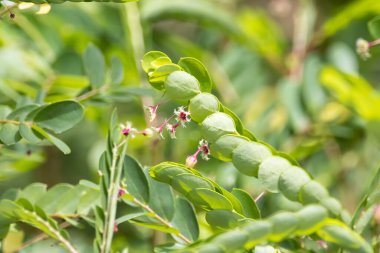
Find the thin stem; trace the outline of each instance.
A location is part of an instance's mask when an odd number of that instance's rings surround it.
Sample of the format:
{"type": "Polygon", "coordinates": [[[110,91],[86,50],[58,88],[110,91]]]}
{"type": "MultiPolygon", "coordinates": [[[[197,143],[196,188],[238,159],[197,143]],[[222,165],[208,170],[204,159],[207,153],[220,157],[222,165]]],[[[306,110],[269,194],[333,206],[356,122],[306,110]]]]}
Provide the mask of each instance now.
{"type": "Polygon", "coordinates": [[[51,226],[49,222],[46,221],[39,216],[34,212],[26,211],[25,209],[25,212],[28,212],[34,216],[38,222],[42,224],[54,235],[56,240],[60,241],[65,247],[68,250],[72,253],[79,253],[69,241],[64,238],[61,234],[61,233],[51,226]]]}
{"type": "Polygon", "coordinates": [[[52,214],[48,216],[55,219],[75,218],[79,218],[82,216],[79,214],[63,214],[55,213],[57,214],[52,214]]]}
{"type": "Polygon", "coordinates": [[[20,122],[19,121],[11,120],[0,120],[0,124],[9,124],[20,125],[20,122]]]}
{"type": "Polygon", "coordinates": [[[289,71],[289,77],[294,80],[299,85],[303,77],[304,59],[306,58],[308,46],[310,42],[309,36],[310,30],[313,26],[309,23],[311,18],[313,24],[315,17],[310,17],[310,13],[309,9],[313,8],[312,2],[308,1],[304,1],[299,3],[297,12],[294,18],[293,45],[292,50],[290,54],[293,63],[289,71]]]}
{"type": "Polygon", "coordinates": [[[27,124],[25,125],[32,126],[33,124],[33,122],[22,122],[14,120],[8,120],[4,119],[6,120],[0,120],[0,124],[9,124],[20,125],[22,123],[27,124]]]}
{"type": "Polygon", "coordinates": [[[265,192],[261,192],[255,199],[254,201],[257,202],[264,196],[265,192]]]}
{"type": "Polygon", "coordinates": [[[26,248],[32,245],[33,244],[37,243],[37,242],[45,240],[49,238],[49,236],[43,233],[40,234],[31,239],[27,241],[14,251],[17,252],[18,252],[25,248],[26,248]]]}
{"type": "Polygon", "coordinates": [[[76,96],[76,101],[80,102],[88,99],[94,96],[106,91],[106,90],[111,86],[107,84],[101,87],[96,89],[92,89],[92,90],[77,97],[76,96]]]}
{"type": "Polygon", "coordinates": [[[117,206],[118,195],[118,191],[120,184],[123,161],[127,148],[127,138],[120,143],[120,144],[113,147],[112,152],[112,160],[110,170],[110,185],[108,190],[107,203],[107,207],[105,213],[105,220],[103,237],[101,249],[101,253],[106,253],[110,252],[111,245],[113,236],[117,206]],[[119,150],[122,146],[122,150],[119,157],[119,150]]]}
{"type": "MultiPolygon", "coordinates": [[[[166,220],[155,212],[149,205],[145,204],[137,199],[133,197],[133,198],[131,201],[135,204],[139,206],[146,211],[151,214],[153,214],[153,218],[154,218],[164,225],[169,228],[175,228],[170,222],[166,220]]],[[[189,239],[181,233],[180,232],[177,236],[187,243],[191,243],[191,240],[189,239]]]]}
{"type": "Polygon", "coordinates": [[[380,44],[380,39],[376,39],[376,40],[369,42],[368,45],[370,47],[372,47],[380,44]]]}
{"type": "MultiPolygon", "coordinates": [[[[18,252],[40,241],[42,241],[48,239],[49,237],[48,235],[44,233],[41,233],[37,235],[24,243],[14,251],[17,252],[18,252]]],[[[71,224],[67,222],[65,222],[61,224],[60,227],[61,228],[63,229],[70,226],[71,224]]]]}

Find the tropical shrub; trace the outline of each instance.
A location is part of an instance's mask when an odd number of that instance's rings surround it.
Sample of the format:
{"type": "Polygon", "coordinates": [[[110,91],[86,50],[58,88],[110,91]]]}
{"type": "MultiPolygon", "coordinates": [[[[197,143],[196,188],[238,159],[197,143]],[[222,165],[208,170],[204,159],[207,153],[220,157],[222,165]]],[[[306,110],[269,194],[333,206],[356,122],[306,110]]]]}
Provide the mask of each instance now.
{"type": "MultiPolygon", "coordinates": [[[[33,1],[27,2],[2,2],[0,12],[3,18],[0,28],[7,33],[0,40],[0,145],[0,235],[2,252],[125,252],[270,252],[379,252],[379,171],[368,171],[378,165],[379,94],[374,85],[358,74],[360,64],[366,67],[375,63],[380,34],[380,20],[377,16],[368,23],[368,30],[374,41],[366,40],[349,22],[380,11],[380,5],[374,0],[354,1],[337,14],[326,18],[322,25],[317,22],[318,6],[312,1],[282,1],[284,5],[268,5],[267,10],[296,8],[291,40],[269,14],[228,0],[219,6],[215,1],[146,0],[139,3],[69,3],[54,5],[65,1],[33,1]],[[356,31],[349,47],[341,41],[352,31],[356,31]]],[[[369,68],[364,71],[375,82],[369,68]]]]}

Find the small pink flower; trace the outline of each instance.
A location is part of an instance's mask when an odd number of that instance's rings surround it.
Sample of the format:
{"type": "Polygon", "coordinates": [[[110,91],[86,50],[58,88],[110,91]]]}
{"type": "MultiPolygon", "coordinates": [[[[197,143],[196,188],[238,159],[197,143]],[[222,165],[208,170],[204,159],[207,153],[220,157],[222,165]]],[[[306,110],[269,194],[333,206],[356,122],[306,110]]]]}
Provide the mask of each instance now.
{"type": "Polygon", "coordinates": [[[210,150],[207,141],[202,139],[199,143],[198,149],[196,151],[193,155],[187,157],[186,162],[186,166],[193,168],[197,162],[197,157],[200,152],[203,160],[209,160],[210,150]]]}
{"type": "Polygon", "coordinates": [[[172,116],[165,120],[159,127],[153,128],[161,137],[163,139],[164,139],[163,135],[163,131],[165,127],[168,123],[174,116],[173,114],[172,116]]]}
{"type": "Polygon", "coordinates": [[[166,124],[164,125],[164,124],[159,127],[157,127],[153,128],[154,131],[158,133],[161,138],[164,139],[163,132],[164,128],[166,124]]]}
{"type": "Polygon", "coordinates": [[[176,129],[179,125],[179,123],[177,123],[173,125],[171,124],[167,124],[166,127],[169,133],[171,138],[174,139],[176,138],[175,133],[176,133],[176,129]]]}
{"type": "Polygon", "coordinates": [[[132,126],[130,122],[127,122],[127,124],[120,124],[121,131],[124,136],[131,136],[132,138],[134,137],[134,133],[138,132],[137,131],[134,127],[133,129],[132,126]]]}
{"type": "Polygon", "coordinates": [[[174,113],[177,117],[176,119],[184,128],[186,123],[191,121],[190,116],[190,112],[186,111],[182,105],[181,107],[178,107],[175,111],[174,109],[174,113]]]}
{"type": "Polygon", "coordinates": [[[199,143],[198,149],[201,151],[202,159],[207,160],[209,160],[210,150],[208,144],[208,142],[207,141],[202,139],[199,143]]]}
{"type": "Polygon", "coordinates": [[[149,112],[149,114],[150,122],[154,121],[157,115],[157,112],[159,105],[156,105],[152,106],[148,106],[146,107],[149,112]]]}
{"type": "Polygon", "coordinates": [[[114,229],[113,230],[115,233],[118,232],[118,225],[115,221],[114,225],[114,229]]]}
{"type": "Polygon", "coordinates": [[[318,240],[317,243],[320,248],[327,249],[328,247],[327,243],[326,242],[322,240],[318,240]]]}
{"type": "Polygon", "coordinates": [[[123,128],[122,130],[122,134],[126,136],[128,136],[130,132],[130,129],[128,128],[123,128]]]}
{"type": "Polygon", "coordinates": [[[196,154],[187,157],[186,162],[186,166],[192,168],[197,164],[197,153],[194,153],[196,154]]]}

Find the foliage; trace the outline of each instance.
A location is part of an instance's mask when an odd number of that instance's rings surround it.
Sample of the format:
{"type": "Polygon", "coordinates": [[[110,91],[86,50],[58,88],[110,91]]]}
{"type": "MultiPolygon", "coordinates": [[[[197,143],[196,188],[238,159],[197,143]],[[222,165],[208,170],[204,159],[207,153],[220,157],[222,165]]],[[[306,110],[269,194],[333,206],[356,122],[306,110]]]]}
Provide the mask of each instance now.
{"type": "Polygon", "coordinates": [[[0,4],[1,29],[0,48],[0,234],[2,252],[163,252],[363,252],[379,252],[379,169],[372,173],[379,163],[379,97],[376,70],[380,29],[378,0],[367,0],[341,4],[337,1],[263,1],[169,0],[107,1],[115,3],[71,3],[33,0],[28,2],[4,1],[0,4]]]}

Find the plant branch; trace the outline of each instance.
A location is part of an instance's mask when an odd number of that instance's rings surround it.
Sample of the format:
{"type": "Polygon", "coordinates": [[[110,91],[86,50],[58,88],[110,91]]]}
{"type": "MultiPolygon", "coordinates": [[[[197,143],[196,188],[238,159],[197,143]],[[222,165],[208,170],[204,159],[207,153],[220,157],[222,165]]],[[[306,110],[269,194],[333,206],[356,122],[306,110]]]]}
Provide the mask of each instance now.
{"type": "Polygon", "coordinates": [[[76,97],[75,100],[79,102],[81,102],[90,98],[101,93],[106,91],[106,90],[111,86],[107,84],[105,85],[101,86],[103,87],[93,89],[88,92],[85,93],[81,95],[76,97]]]}
{"type": "Polygon", "coordinates": [[[310,42],[309,36],[314,23],[315,19],[311,13],[314,7],[310,1],[304,1],[299,4],[298,9],[294,18],[293,44],[293,47],[290,55],[292,62],[289,72],[289,77],[294,80],[298,85],[302,78],[304,65],[304,61],[308,51],[308,47],[310,42]]]}
{"type": "Polygon", "coordinates": [[[33,124],[33,122],[22,122],[14,120],[13,120],[3,119],[5,120],[0,120],[0,124],[9,124],[20,125],[22,123],[27,124],[25,125],[32,126],[33,124]]]}
{"type": "Polygon", "coordinates": [[[105,219],[101,249],[101,253],[106,253],[110,252],[111,245],[114,231],[116,212],[117,208],[118,192],[120,184],[123,161],[127,148],[127,138],[120,143],[120,144],[113,147],[112,152],[112,160],[110,170],[110,185],[108,190],[107,199],[107,205],[105,213],[105,219]],[[119,156],[119,149],[122,148],[122,150],[119,156]]]}
{"type": "MultiPolygon", "coordinates": [[[[129,36],[125,39],[130,41],[132,48],[138,76],[140,77],[140,82],[142,87],[150,87],[150,85],[146,82],[145,75],[140,62],[143,57],[145,53],[145,47],[144,34],[141,22],[139,6],[135,3],[132,2],[124,5],[125,20],[126,34],[129,36]]],[[[152,98],[144,96],[141,99],[143,106],[148,106],[153,104],[152,98]]],[[[144,109],[145,122],[149,123],[149,114],[144,109]]]]}
{"type": "MultiPolygon", "coordinates": [[[[170,228],[176,229],[170,222],[166,220],[155,212],[150,206],[140,201],[134,197],[130,200],[131,199],[127,199],[131,201],[135,204],[139,206],[143,209],[149,213],[153,214],[153,218],[154,218],[161,223],[167,227],[170,228]]],[[[187,243],[191,243],[191,240],[189,239],[181,233],[180,232],[177,236],[187,243]]],[[[131,197],[133,195],[131,195],[127,192],[131,197]]]]}
{"type": "MultiPolygon", "coordinates": [[[[41,233],[37,235],[24,243],[19,247],[16,250],[15,248],[15,252],[18,252],[40,241],[42,241],[48,239],[49,237],[48,235],[44,233],[41,233]]],[[[71,224],[67,222],[63,222],[59,227],[63,229],[70,226],[71,224]]]]}
{"type": "Polygon", "coordinates": [[[49,215],[49,217],[57,219],[73,218],[79,218],[82,216],[79,214],[62,214],[57,213],[49,215]]]}
{"type": "Polygon", "coordinates": [[[34,212],[24,210],[24,212],[28,213],[33,216],[37,221],[48,229],[54,237],[53,238],[57,240],[63,244],[65,248],[71,252],[72,253],[79,253],[69,241],[62,236],[60,232],[55,229],[50,223],[43,219],[34,212]]]}

